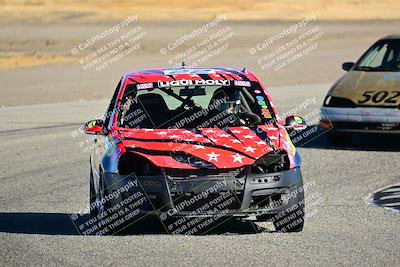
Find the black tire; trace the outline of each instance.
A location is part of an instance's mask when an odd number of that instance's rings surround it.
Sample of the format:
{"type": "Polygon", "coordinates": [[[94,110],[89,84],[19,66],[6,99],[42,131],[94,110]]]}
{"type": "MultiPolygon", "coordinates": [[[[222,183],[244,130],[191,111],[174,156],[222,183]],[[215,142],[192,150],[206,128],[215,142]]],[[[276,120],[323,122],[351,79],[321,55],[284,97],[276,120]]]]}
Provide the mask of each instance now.
{"type": "Polygon", "coordinates": [[[95,193],[93,177],[92,169],[90,169],[90,191],[89,195],[90,205],[90,218],[94,218],[97,217],[98,213],[98,210],[95,204],[96,197],[96,193],[95,193]]]}
{"type": "Polygon", "coordinates": [[[128,226],[129,221],[124,221],[119,224],[114,224],[119,222],[120,216],[117,214],[121,211],[125,209],[121,206],[116,206],[119,204],[115,203],[113,207],[113,202],[106,200],[106,196],[110,193],[107,189],[104,176],[102,172],[100,172],[99,190],[100,192],[100,200],[104,199],[107,201],[101,201],[102,205],[100,207],[98,211],[99,216],[98,217],[99,225],[99,229],[102,235],[109,235],[118,234],[122,230],[128,226]],[[110,218],[114,218],[114,214],[117,218],[110,221],[110,218]]]}
{"type": "Polygon", "coordinates": [[[339,133],[327,133],[327,138],[330,144],[337,146],[344,145],[348,145],[352,143],[352,136],[351,134],[339,133]]]}
{"type": "Polygon", "coordinates": [[[304,224],[305,212],[305,208],[304,191],[299,192],[297,202],[296,202],[290,206],[286,207],[284,211],[280,214],[274,217],[273,223],[277,232],[299,232],[303,230],[304,224]]]}
{"type": "Polygon", "coordinates": [[[272,217],[273,219],[273,215],[258,215],[260,216],[256,216],[256,221],[259,222],[267,222],[271,220],[272,217]]]}
{"type": "Polygon", "coordinates": [[[102,201],[108,193],[105,186],[105,182],[104,179],[103,174],[100,170],[99,177],[99,193],[98,195],[100,199],[98,200],[101,202],[101,206],[99,206],[97,211],[98,213],[98,218],[100,227],[99,228],[102,234],[100,235],[109,235],[115,233],[115,231],[109,231],[108,226],[107,228],[107,223],[103,223],[103,219],[104,220],[109,216],[108,212],[111,206],[111,204],[107,201],[104,202],[102,201]]]}
{"type": "Polygon", "coordinates": [[[280,223],[279,224],[280,220],[278,220],[274,222],[275,230],[278,232],[299,232],[303,230],[304,224],[304,205],[299,205],[295,210],[287,213],[281,220],[285,220],[287,219],[288,221],[284,223],[280,223]]]}

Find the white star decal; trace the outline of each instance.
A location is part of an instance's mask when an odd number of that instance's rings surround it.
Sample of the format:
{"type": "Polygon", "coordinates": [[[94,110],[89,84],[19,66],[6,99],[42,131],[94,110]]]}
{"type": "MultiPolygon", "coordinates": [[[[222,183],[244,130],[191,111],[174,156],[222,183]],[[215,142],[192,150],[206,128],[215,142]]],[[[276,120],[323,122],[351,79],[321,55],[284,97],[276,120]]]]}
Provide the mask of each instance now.
{"type": "Polygon", "coordinates": [[[237,134],[242,132],[238,130],[232,130],[231,132],[237,134]]]}
{"type": "Polygon", "coordinates": [[[226,144],[225,144],[222,146],[229,148],[230,148],[232,147],[226,144]]]}
{"type": "Polygon", "coordinates": [[[253,147],[249,146],[245,148],[245,151],[248,152],[254,153],[255,151],[255,149],[253,147]]]}
{"type": "Polygon", "coordinates": [[[241,143],[238,139],[234,139],[230,141],[233,143],[237,143],[241,144],[241,143]]]}
{"type": "Polygon", "coordinates": [[[278,138],[274,136],[269,136],[269,139],[272,140],[277,140],[278,138]]]}
{"type": "Polygon", "coordinates": [[[211,153],[212,154],[206,154],[209,158],[208,162],[209,161],[216,160],[214,161],[218,162],[218,158],[217,157],[221,155],[219,154],[215,154],[213,150],[211,153]]]}
{"type": "Polygon", "coordinates": [[[180,136],[176,135],[173,135],[169,137],[171,138],[175,139],[173,138],[178,138],[180,136]]]}
{"type": "Polygon", "coordinates": [[[205,147],[201,145],[194,145],[194,148],[197,149],[205,149],[205,147]]]}
{"type": "Polygon", "coordinates": [[[258,145],[264,145],[265,144],[264,141],[261,140],[255,143],[258,145]]]}
{"type": "Polygon", "coordinates": [[[232,158],[233,156],[233,163],[238,162],[242,163],[242,159],[245,157],[240,155],[241,154],[236,153],[236,155],[231,155],[232,158]]]}
{"type": "Polygon", "coordinates": [[[267,127],[264,129],[269,130],[276,130],[276,128],[274,127],[267,127]]]}
{"type": "Polygon", "coordinates": [[[210,130],[206,130],[205,133],[215,133],[215,131],[211,129],[210,130]]]}
{"type": "Polygon", "coordinates": [[[155,134],[160,135],[165,135],[168,133],[164,131],[162,131],[155,134]]]}
{"type": "Polygon", "coordinates": [[[230,137],[230,135],[226,134],[222,134],[218,136],[222,138],[226,137],[230,137]]]}
{"type": "Polygon", "coordinates": [[[251,135],[244,135],[243,138],[248,139],[252,139],[255,137],[251,135]]]}
{"type": "Polygon", "coordinates": [[[186,134],[192,133],[192,132],[188,130],[185,130],[181,133],[186,134]]]}

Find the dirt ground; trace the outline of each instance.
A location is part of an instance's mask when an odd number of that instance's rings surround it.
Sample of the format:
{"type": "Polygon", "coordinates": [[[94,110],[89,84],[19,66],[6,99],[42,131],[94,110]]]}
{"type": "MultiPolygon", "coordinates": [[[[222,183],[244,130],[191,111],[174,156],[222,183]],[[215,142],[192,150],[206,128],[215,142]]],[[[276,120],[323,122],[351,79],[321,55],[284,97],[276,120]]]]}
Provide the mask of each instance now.
{"type": "MultiPolygon", "coordinates": [[[[134,22],[135,28],[138,24],[146,35],[140,40],[140,47],[135,51],[114,62],[101,71],[85,68],[78,62],[101,47],[104,43],[95,43],[90,48],[75,56],[71,55],[71,49],[83,43],[96,34],[103,32],[114,24],[110,22],[95,25],[46,23],[26,24],[7,24],[0,27],[0,51],[5,54],[22,55],[39,58],[39,63],[32,67],[28,59],[25,67],[20,65],[0,71],[0,106],[11,106],[99,99],[108,99],[122,74],[128,71],[149,68],[169,67],[181,61],[176,60],[170,65],[170,60],[186,51],[192,46],[197,44],[214,32],[229,27],[234,34],[226,43],[226,49],[202,62],[200,66],[222,66],[239,68],[246,67],[257,74],[267,86],[328,83],[333,83],[343,72],[340,66],[345,61],[354,61],[377,39],[386,35],[398,32],[400,21],[319,21],[315,19],[295,33],[291,33],[255,54],[251,54],[249,50],[255,48],[270,37],[285,31],[298,22],[286,21],[256,21],[252,22],[222,21],[206,33],[199,34],[165,55],[161,54],[160,49],[203,26],[208,22],[134,22]],[[315,42],[315,49],[280,70],[262,69],[258,61],[262,57],[274,51],[283,44],[292,41],[302,33],[317,26],[323,34],[315,42]]],[[[121,34],[117,33],[105,38],[111,41],[121,34]]]]}

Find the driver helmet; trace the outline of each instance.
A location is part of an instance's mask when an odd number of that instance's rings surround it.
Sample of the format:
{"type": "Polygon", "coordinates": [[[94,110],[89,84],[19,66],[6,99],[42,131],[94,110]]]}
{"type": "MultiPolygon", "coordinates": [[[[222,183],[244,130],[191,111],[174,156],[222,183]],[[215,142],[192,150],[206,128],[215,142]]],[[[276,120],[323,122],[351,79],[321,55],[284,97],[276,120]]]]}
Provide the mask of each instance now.
{"type": "Polygon", "coordinates": [[[226,111],[228,113],[234,114],[238,114],[239,112],[239,107],[241,102],[240,99],[240,95],[238,90],[234,90],[231,88],[227,89],[229,90],[223,90],[224,96],[221,100],[220,98],[221,103],[217,106],[218,111],[222,112],[226,111]]]}

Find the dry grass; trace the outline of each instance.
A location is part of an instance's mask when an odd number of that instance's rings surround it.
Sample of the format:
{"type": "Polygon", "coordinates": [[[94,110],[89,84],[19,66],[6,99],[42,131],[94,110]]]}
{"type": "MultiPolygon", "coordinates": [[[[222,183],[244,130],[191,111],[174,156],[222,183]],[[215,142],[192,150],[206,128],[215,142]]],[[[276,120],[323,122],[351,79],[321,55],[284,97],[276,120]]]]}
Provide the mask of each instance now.
{"type": "MultiPolygon", "coordinates": [[[[25,24],[34,22],[47,23],[76,23],[80,24],[123,19],[130,15],[138,15],[139,21],[192,21],[209,20],[225,13],[229,21],[253,20],[292,20],[296,21],[302,19],[306,16],[315,15],[317,20],[377,20],[400,19],[400,0],[352,0],[348,1],[340,0],[252,0],[248,1],[238,0],[170,0],[166,1],[148,0],[0,0],[0,23],[19,23],[25,24]]],[[[36,55],[37,50],[21,54],[0,53],[0,70],[37,66],[48,64],[70,62],[76,60],[72,57],[59,55],[36,55]]]]}
{"type": "Polygon", "coordinates": [[[72,57],[60,56],[42,56],[34,55],[12,54],[0,54],[0,70],[7,70],[19,68],[23,68],[51,64],[66,63],[76,61],[76,59],[72,57]]]}
{"type": "Polygon", "coordinates": [[[0,21],[7,22],[37,21],[44,22],[67,21],[80,22],[93,22],[107,20],[121,19],[129,15],[138,14],[140,20],[148,21],[197,20],[208,20],[222,14],[227,14],[229,20],[265,20],[269,19],[290,20],[297,20],[314,13],[320,20],[349,20],[376,19],[383,20],[400,18],[400,0],[334,0],[253,0],[249,1],[235,0],[170,0],[166,1],[146,0],[115,0],[111,1],[99,0],[0,0],[0,21]]]}

